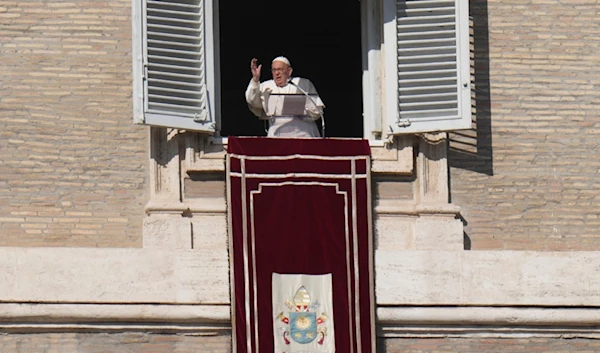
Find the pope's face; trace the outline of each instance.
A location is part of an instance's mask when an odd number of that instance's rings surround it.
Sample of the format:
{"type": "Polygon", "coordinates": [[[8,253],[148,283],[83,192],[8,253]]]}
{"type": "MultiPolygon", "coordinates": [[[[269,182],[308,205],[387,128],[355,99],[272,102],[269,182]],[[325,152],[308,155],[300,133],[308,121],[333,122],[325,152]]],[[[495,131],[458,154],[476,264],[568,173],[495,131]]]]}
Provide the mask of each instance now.
{"type": "Polygon", "coordinates": [[[292,68],[285,63],[278,61],[272,62],[271,70],[274,81],[277,86],[282,87],[286,85],[292,73],[292,68]]]}

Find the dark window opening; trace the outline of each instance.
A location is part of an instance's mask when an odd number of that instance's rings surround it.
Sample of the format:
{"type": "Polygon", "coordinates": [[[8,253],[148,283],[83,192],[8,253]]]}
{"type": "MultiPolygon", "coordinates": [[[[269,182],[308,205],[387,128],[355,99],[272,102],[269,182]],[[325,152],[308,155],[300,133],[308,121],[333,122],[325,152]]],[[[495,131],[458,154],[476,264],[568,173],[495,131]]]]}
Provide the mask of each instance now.
{"type": "Polygon", "coordinates": [[[250,61],[254,56],[263,64],[261,81],[271,79],[270,64],[273,58],[280,55],[288,57],[294,69],[293,76],[308,78],[313,82],[325,104],[326,137],[363,137],[360,1],[329,2],[312,0],[302,1],[286,1],[261,0],[257,1],[224,2],[219,3],[221,88],[221,136],[266,136],[265,122],[258,120],[248,109],[243,95],[250,79],[250,61]]]}

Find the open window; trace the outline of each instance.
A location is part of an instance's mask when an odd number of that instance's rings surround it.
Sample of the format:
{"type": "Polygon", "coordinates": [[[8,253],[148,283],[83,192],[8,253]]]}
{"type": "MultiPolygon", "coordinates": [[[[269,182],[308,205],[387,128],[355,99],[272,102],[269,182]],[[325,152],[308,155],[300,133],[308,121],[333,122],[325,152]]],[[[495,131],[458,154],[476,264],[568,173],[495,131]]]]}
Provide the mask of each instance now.
{"type": "Polygon", "coordinates": [[[350,2],[324,2],[317,0],[307,0],[301,3],[266,0],[242,2],[231,6],[218,0],[133,0],[134,88],[134,123],[164,126],[213,134],[217,136],[240,135],[265,135],[265,127],[247,109],[243,96],[250,77],[249,64],[251,58],[257,56],[264,65],[261,80],[270,79],[269,71],[270,59],[282,54],[291,59],[295,74],[312,80],[326,104],[325,115],[328,137],[363,137],[371,139],[382,139],[392,135],[471,128],[468,17],[468,4],[457,0],[366,0],[350,2]]]}

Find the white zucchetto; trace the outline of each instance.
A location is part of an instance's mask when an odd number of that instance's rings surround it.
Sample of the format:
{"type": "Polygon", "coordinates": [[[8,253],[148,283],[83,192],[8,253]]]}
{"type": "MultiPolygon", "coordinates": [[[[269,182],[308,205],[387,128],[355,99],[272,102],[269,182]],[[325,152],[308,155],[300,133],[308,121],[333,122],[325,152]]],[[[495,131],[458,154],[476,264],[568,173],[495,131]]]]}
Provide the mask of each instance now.
{"type": "Polygon", "coordinates": [[[291,63],[290,62],[286,57],[282,56],[279,56],[275,58],[272,62],[278,61],[282,62],[291,67],[291,63]]]}

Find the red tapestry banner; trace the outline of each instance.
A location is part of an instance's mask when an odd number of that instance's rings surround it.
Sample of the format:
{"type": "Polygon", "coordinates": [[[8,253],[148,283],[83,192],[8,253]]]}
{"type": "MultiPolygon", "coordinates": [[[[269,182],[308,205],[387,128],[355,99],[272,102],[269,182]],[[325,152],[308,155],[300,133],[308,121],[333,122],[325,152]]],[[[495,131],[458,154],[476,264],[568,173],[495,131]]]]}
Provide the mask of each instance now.
{"type": "Polygon", "coordinates": [[[357,139],[292,139],[256,137],[252,138],[230,137],[228,141],[227,162],[227,188],[232,298],[233,353],[315,353],[319,352],[375,353],[374,289],[370,181],[370,150],[368,141],[357,139]]]}

